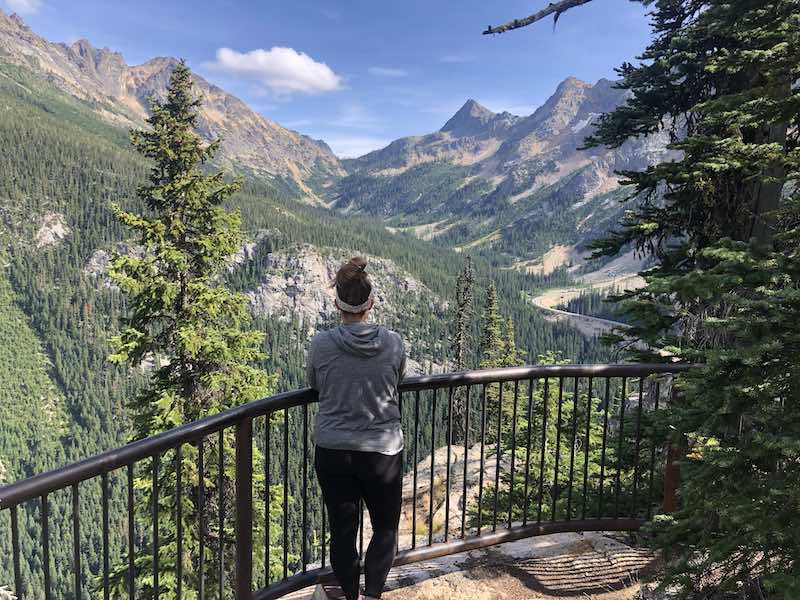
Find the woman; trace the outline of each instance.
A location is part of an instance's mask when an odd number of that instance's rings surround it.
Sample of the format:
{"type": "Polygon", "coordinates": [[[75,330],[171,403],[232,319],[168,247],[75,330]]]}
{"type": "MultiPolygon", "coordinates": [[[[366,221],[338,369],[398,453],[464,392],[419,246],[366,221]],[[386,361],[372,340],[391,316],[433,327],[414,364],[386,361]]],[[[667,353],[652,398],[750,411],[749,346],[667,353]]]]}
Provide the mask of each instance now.
{"type": "Polygon", "coordinates": [[[308,384],[319,392],[319,410],[316,420],[315,468],[321,485],[330,525],[332,567],[347,600],[358,599],[360,563],[356,545],[360,500],[364,501],[369,512],[373,533],[365,558],[365,599],[379,599],[395,556],[402,490],[401,455],[403,444],[397,387],[404,375],[406,361],[403,342],[397,333],[366,321],[374,304],[372,287],[366,271],[367,261],[356,256],[338,270],[335,280],[336,303],[343,323],[335,328],[318,333],[311,342],[307,366],[308,384]]]}

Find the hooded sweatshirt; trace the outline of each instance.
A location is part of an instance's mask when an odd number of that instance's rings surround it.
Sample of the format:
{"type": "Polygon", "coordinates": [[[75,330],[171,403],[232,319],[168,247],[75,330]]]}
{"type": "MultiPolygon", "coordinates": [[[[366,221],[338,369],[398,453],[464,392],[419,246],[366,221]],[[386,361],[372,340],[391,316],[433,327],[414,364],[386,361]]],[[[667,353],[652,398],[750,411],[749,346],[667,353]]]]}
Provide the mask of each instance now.
{"type": "Polygon", "coordinates": [[[403,449],[403,436],[400,421],[397,386],[404,376],[406,360],[404,346],[400,335],[380,325],[360,322],[341,325],[335,328],[318,333],[312,340],[308,356],[307,375],[309,385],[319,392],[319,411],[316,417],[315,443],[323,448],[374,452],[392,455],[403,449]]]}

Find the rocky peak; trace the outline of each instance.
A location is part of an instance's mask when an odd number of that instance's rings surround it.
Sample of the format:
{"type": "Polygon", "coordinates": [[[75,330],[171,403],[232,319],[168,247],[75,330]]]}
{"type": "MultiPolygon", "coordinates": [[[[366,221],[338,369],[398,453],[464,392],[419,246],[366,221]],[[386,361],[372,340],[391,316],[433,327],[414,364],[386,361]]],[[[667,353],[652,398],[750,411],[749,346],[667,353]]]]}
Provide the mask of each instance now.
{"type": "Polygon", "coordinates": [[[6,28],[20,29],[26,31],[30,31],[29,27],[19,15],[15,13],[8,15],[0,8],[0,26],[5,25],[6,28]]]}
{"type": "Polygon", "coordinates": [[[441,129],[442,132],[449,132],[458,137],[480,134],[485,131],[487,127],[492,121],[495,118],[496,114],[472,99],[469,99],[441,129]]]}
{"type": "MultiPolygon", "coordinates": [[[[3,62],[19,65],[44,77],[48,83],[71,95],[98,107],[99,116],[125,128],[141,126],[148,113],[150,96],[163,97],[172,68],[177,62],[176,58],[160,56],[137,66],[127,66],[121,54],[105,48],[97,49],[88,40],[79,40],[71,45],[50,42],[29,30],[22,20],[0,11],[0,48],[3,52],[3,62]]],[[[204,98],[197,130],[207,138],[224,138],[219,159],[225,166],[274,177],[279,176],[293,182],[298,193],[312,201],[319,200],[317,195],[323,183],[344,173],[340,163],[327,146],[288,130],[251,110],[245,103],[195,74],[196,92],[204,98]]]]}

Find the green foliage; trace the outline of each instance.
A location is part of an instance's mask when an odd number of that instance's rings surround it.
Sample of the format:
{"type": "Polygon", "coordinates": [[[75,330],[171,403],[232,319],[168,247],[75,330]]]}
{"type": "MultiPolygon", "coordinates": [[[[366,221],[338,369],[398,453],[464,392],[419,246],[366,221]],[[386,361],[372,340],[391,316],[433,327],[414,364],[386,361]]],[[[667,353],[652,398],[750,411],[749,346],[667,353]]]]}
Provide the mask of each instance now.
{"type": "MultiPolygon", "coordinates": [[[[132,404],[137,438],[152,435],[267,395],[275,388],[275,380],[253,364],[262,359],[263,333],[246,330],[251,321],[245,297],[219,284],[231,256],[241,247],[240,217],[221,206],[240,186],[225,182],[223,172],[207,175],[199,169],[217,151],[218,143],[205,144],[195,132],[199,100],[194,99],[190,71],[182,62],[173,69],[165,102],[152,102],[149,130],[132,132],[133,147],[152,162],[148,184],[139,188],[138,194],[148,210],[143,215],[114,208],[119,219],[137,234],[138,251],[115,254],[108,274],[130,302],[122,333],[113,338],[113,362],[139,368],[151,359],[155,364],[151,379],[132,404]]],[[[179,496],[171,470],[159,471],[155,458],[151,473],[140,473],[136,480],[139,512],[157,516],[159,528],[159,591],[167,598],[176,594],[178,561],[182,563],[189,597],[200,588],[201,543],[214,555],[224,554],[229,579],[234,556],[232,524],[222,522],[223,501],[231,498],[234,481],[233,431],[227,430],[206,443],[210,455],[220,457],[203,472],[198,471],[198,448],[185,447],[182,456],[162,457],[175,463],[185,477],[183,491],[179,496]],[[183,548],[178,554],[177,518],[174,508],[177,501],[182,503],[183,548]],[[198,534],[194,526],[202,509],[208,527],[198,534]],[[200,477],[205,478],[206,499],[199,499],[200,477]],[[159,496],[155,496],[154,481],[158,480],[159,496]]],[[[142,585],[140,593],[154,593],[156,573],[151,551],[138,553],[135,566],[142,585]]],[[[262,571],[264,519],[257,519],[254,528],[256,571],[262,571]]],[[[126,595],[127,564],[116,570],[114,590],[119,597],[126,595]]],[[[264,475],[254,477],[254,499],[264,496],[264,475]]],[[[263,474],[263,457],[256,451],[253,470],[263,474]]],[[[216,571],[207,575],[207,584],[212,587],[218,576],[216,571]]]]}
{"type": "Polygon", "coordinates": [[[686,449],[682,464],[681,509],[656,521],[657,543],[672,559],[663,585],[675,584],[686,598],[796,598],[800,592],[798,500],[798,397],[798,220],[796,183],[800,168],[798,129],[800,118],[800,5],[796,0],[738,1],[730,2],[683,0],[654,3],[653,26],[655,37],[638,65],[623,64],[621,86],[633,93],[627,105],[605,116],[590,144],[620,145],[631,137],[667,130],[677,156],[640,172],[624,173],[635,188],[640,204],[627,214],[621,229],[598,245],[598,252],[613,254],[630,244],[659,261],[646,275],[647,288],[623,296],[635,324],[633,333],[650,344],[649,358],[665,351],[705,366],[690,376],[682,393],[670,407],[667,423],[675,435],[673,443],[686,449]]]}

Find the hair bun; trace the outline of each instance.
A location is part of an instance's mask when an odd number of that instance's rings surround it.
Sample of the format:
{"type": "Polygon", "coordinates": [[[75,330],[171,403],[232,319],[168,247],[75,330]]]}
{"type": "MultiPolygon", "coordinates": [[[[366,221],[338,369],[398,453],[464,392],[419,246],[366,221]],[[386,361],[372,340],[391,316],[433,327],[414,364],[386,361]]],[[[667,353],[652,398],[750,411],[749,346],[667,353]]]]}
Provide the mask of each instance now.
{"type": "Polygon", "coordinates": [[[358,256],[350,259],[349,263],[357,267],[361,271],[365,271],[367,264],[367,259],[362,256],[358,256]]]}

